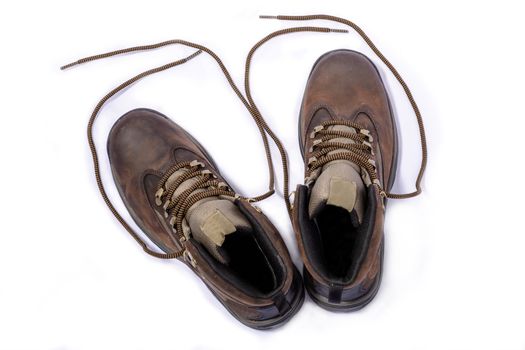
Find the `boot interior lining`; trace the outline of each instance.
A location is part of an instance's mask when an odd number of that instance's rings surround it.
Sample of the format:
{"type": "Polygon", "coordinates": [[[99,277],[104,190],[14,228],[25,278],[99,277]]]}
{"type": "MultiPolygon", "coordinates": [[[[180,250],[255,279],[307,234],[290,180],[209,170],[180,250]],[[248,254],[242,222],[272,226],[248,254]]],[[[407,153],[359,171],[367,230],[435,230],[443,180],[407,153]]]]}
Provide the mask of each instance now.
{"type": "Polygon", "coordinates": [[[220,262],[216,259],[198,242],[191,237],[192,242],[199,251],[201,255],[219,276],[228,283],[238,288],[249,295],[256,297],[265,297],[271,294],[282,285],[286,274],[286,269],[281,258],[277,253],[272,243],[263,230],[251,217],[247,215],[252,225],[252,231],[238,231],[228,236],[221,248],[230,259],[227,265],[220,262]]]}
{"type": "Polygon", "coordinates": [[[324,278],[341,283],[348,283],[355,278],[366,255],[369,242],[374,229],[373,220],[376,210],[376,195],[372,185],[367,191],[367,203],[361,224],[357,227],[352,226],[350,213],[344,209],[329,205],[325,206],[315,218],[311,219],[308,213],[308,205],[309,195],[307,186],[303,186],[298,189],[297,215],[301,238],[304,245],[305,252],[313,268],[324,278]]]}
{"type": "Polygon", "coordinates": [[[228,268],[241,280],[250,285],[262,294],[269,293],[277,287],[277,283],[274,270],[265,255],[252,232],[247,232],[239,231],[229,235],[221,247],[229,258],[228,268]]]}
{"type": "Polygon", "coordinates": [[[357,260],[355,252],[358,247],[358,238],[360,233],[358,229],[353,227],[351,220],[350,215],[346,209],[330,205],[326,205],[314,220],[318,228],[321,244],[321,252],[326,269],[335,277],[340,278],[345,278],[357,260]]]}

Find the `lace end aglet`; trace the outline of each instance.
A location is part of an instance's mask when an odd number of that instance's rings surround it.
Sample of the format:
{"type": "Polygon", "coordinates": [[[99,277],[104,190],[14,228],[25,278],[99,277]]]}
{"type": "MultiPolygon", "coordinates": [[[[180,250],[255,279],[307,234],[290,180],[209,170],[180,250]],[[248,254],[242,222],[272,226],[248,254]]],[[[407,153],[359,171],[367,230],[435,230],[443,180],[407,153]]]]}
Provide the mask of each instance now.
{"type": "Polygon", "coordinates": [[[269,15],[261,15],[260,14],[259,19],[279,19],[279,16],[269,15]]]}
{"type": "Polygon", "coordinates": [[[70,63],[60,67],[60,70],[65,70],[74,66],[78,64],[78,62],[74,62],[70,63]]]}
{"type": "Polygon", "coordinates": [[[349,31],[345,29],[336,29],[330,28],[330,30],[329,28],[330,32],[337,33],[348,33],[349,31]]]}

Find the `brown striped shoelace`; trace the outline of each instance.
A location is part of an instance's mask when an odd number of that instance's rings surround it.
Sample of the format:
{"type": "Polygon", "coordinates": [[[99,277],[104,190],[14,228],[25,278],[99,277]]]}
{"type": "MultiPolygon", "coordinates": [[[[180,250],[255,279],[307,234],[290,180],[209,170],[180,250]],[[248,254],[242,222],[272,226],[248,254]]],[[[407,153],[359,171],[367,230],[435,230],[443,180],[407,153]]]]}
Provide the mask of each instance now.
{"type": "MultiPolygon", "coordinates": [[[[302,32],[337,33],[348,33],[346,29],[335,29],[320,27],[305,26],[289,28],[277,31],[268,35],[255,44],[249,52],[246,59],[244,84],[245,97],[240,91],[220,58],[213,51],[202,45],[183,40],[170,40],[150,45],[145,45],[122,49],[83,58],[61,67],[62,70],[93,61],[123,54],[152,50],[171,45],[180,45],[193,48],[198,50],[187,57],[150,69],[138,74],[122,83],[108,93],[98,102],[89,119],[87,129],[87,138],[93,161],[94,173],[99,191],[104,201],[114,216],[143,249],[147,253],[157,258],[166,259],[180,258],[183,254],[185,249],[174,253],[160,253],[151,249],[125,220],[116,209],[108,196],[101,177],[100,166],[97,149],[93,137],[93,130],[94,124],[102,108],[119,92],[129,87],[140,80],[150,75],[164,71],[185,63],[204,52],[211,56],[215,60],[229,84],[249,113],[256,124],[263,142],[269,171],[269,182],[268,191],[261,195],[250,198],[242,197],[252,202],[264,200],[275,193],[275,187],[274,168],[268,140],[268,135],[277,147],[281,156],[283,171],[283,191],[284,199],[288,213],[292,214],[292,207],[289,197],[289,166],[286,151],[280,140],[267,124],[261,114],[252,97],[251,93],[249,76],[252,57],[257,49],[272,38],[286,34],[302,32]]],[[[406,198],[413,197],[421,193],[420,185],[427,162],[427,151],[425,134],[421,114],[409,88],[393,66],[376,47],[364,32],[353,22],[337,17],[325,15],[312,15],[310,16],[260,16],[260,18],[270,19],[303,21],[308,20],[328,20],[338,22],[349,26],[357,32],[374,52],[389,69],[396,78],[403,88],[415,113],[419,127],[422,151],[422,162],[416,182],[416,191],[404,194],[395,194],[383,192],[387,198],[406,198]]],[[[166,206],[169,208],[170,222],[174,220],[179,236],[182,234],[179,222],[192,201],[206,195],[202,193],[199,197],[190,195],[176,199],[176,204],[170,203],[166,206]]],[[[228,196],[233,194],[230,189],[225,189],[217,183],[209,182],[213,191],[226,191],[228,196]]],[[[214,181],[200,173],[201,181],[214,181]]],[[[161,180],[158,190],[164,185],[161,180]]],[[[162,194],[160,200],[165,199],[162,194]]]]}
{"type": "MultiPolygon", "coordinates": [[[[422,157],[420,167],[415,183],[415,191],[401,194],[391,193],[383,190],[377,180],[374,185],[379,187],[380,193],[385,197],[395,199],[404,199],[414,197],[421,193],[421,183],[426,168],[428,155],[427,148],[426,137],[422,115],[409,87],[396,69],[377,47],[363,30],[357,25],[351,21],[343,18],[327,15],[311,15],[297,16],[281,15],[275,16],[261,15],[260,19],[273,19],[287,21],[295,21],[326,20],[343,24],[348,26],[354,30],[365,42],[377,56],[387,67],[402,87],[410,103],[416,118],[418,124],[422,157]]],[[[256,50],[273,38],[283,35],[296,32],[293,27],[283,30],[279,30],[272,33],[263,38],[254,45],[249,52],[246,59],[245,70],[245,94],[252,107],[261,119],[260,112],[255,103],[251,94],[249,75],[253,56],[256,50]]],[[[283,165],[283,192],[287,208],[290,214],[293,208],[289,200],[289,184],[288,163],[286,155],[281,146],[276,142],[281,154],[283,165]]],[[[336,30],[341,33],[344,30],[336,30]]],[[[308,168],[306,172],[308,175],[308,168]]]]}
{"type": "MultiPolygon", "coordinates": [[[[86,57],[60,67],[64,70],[82,64],[119,55],[152,50],[171,45],[180,45],[196,49],[197,51],[186,57],[145,71],[132,77],[119,85],[106,94],[97,104],[92,112],[87,125],[87,138],[92,157],[95,177],[100,194],[111,212],[124,228],[135,240],[147,254],[162,259],[171,259],[178,258],[184,255],[184,249],[173,253],[160,253],[150,248],[140,236],[127,222],[117,210],[109,198],[101,176],[98,152],[93,137],[94,124],[103,107],[118,93],[131,86],[140,80],[148,76],[170,69],[187,62],[204,52],[211,56],[218,65],[230,86],[246,108],[256,124],[263,142],[265,150],[269,172],[269,188],[267,192],[261,195],[249,198],[236,196],[252,202],[258,202],[271,196],[275,191],[274,169],[267,135],[267,131],[278,142],[282,152],[285,152],[283,147],[262,118],[253,111],[252,107],[241,92],[233,80],[229,72],[218,55],[205,46],[187,41],[175,39],[153,44],[132,47],[86,57]]],[[[328,28],[304,27],[300,31],[313,31],[327,33],[334,31],[328,28]]],[[[183,210],[177,208],[177,213],[175,217],[175,224],[180,221],[179,216],[183,218],[183,210]]],[[[178,236],[182,235],[179,224],[178,236]]],[[[162,181],[158,184],[162,186],[162,181]]]]}

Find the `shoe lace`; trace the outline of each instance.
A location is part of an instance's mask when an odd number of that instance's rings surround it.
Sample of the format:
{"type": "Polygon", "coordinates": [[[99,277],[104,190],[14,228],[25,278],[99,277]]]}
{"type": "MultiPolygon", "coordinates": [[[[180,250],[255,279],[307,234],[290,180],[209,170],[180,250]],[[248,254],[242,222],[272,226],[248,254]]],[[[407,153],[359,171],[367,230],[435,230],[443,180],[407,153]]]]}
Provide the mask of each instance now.
{"type": "MultiPolygon", "coordinates": [[[[256,202],[266,199],[275,193],[274,167],[269,144],[267,134],[277,143],[282,156],[285,151],[280,142],[267,125],[258,112],[254,111],[252,106],[238,88],[225,65],[217,54],[205,46],[183,40],[175,39],[154,44],[137,46],[108,52],[82,58],[61,67],[60,69],[64,70],[82,64],[119,55],[152,50],[172,45],[180,45],[196,49],[198,50],[187,57],[145,71],[125,81],[109,92],[98,102],[89,119],[87,127],[87,138],[93,161],[94,173],[99,191],[104,201],[114,216],[125,229],[143,249],[149,255],[162,259],[169,259],[180,258],[187,251],[183,248],[173,253],[160,253],[151,249],[127,222],[117,210],[108,196],[102,180],[97,149],[93,137],[93,130],[94,124],[102,108],[117,94],[145,77],[170,69],[186,62],[205,52],[215,60],[232,89],[250,114],[257,126],[264,145],[269,173],[269,188],[267,192],[261,195],[253,197],[239,197],[252,202],[256,202]]],[[[329,28],[306,27],[299,30],[306,31],[313,31],[327,33],[332,32],[329,28]]],[[[221,189],[216,189],[218,195],[222,194],[221,189]]],[[[194,196],[192,200],[200,197],[194,196]]],[[[182,232],[179,227],[178,233],[182,232]]]]}
{"type": "MultiPolygon", "coordinates": [[[[313,140],[311,149],[310,150],[311,156],[308,161],[305,173],[305,183],[308,184],[313,181],[312,176],[317,169],[330,162],[337,160],[346,160],[352,162],[365,169],[369,176],[372,183],[380,186],[372,144],[373,138],[368,130],[362,127],[360,124],[344,120],[331,120],[323,122],[314,128],[310,136],[313,140]],[[338,126],[336,125],[345,126],[354,129],[355,132],[331,129],[330,126],[338,126]],[[336,139],[345,138],[351,140],[351,144],[332,140],[336,139]]],[[[382,190],[380,191],[383,196],[387,194],[382,190]]]]}
{"type": "Polygon", "coordinates": [[[209,170],[205,169],[205,165],[201,162],[194,160],[174,164],[166,171],[159,181],[155,193],[155,201],[157,206],[162,207],[165,217],[171,226],[175,228],[180,242],[185,240],[182,227],[184,217],[188,211],[193,205],[201,200],[206,198],[222,196],[233,197],[240,197],[224,182],[219,181],[215,175],[209,170]],[[174,197],[177,188],[185,182],[195,178],[195,182],[191,186],[174,197]],[[184,170],[183,174],[175,174],[180,170],[184,170]],[[178,175],[174,181],[170,181],[174,175],[178,175]]]}
{"type": "MultiPolygon", "coordinates": [[[[109,92],[98,102],[89,119],[87,129],[88,144],[92,155],[95,176],[98,188],[104,201],[114,216],[143,249],[148,254],[161,259],[173,259],[184,255],[185,249],[172,253],[164,254],[152,250],[148,246],[124,219],[116,209],[107,195],[100,173],[100,165],[97,151],[93,137],[93,126],[103,106],[119,92],[127,88],[147,76],[161,72],[187,62],[203,52],[211,56],[219,66],[231,87],[250,114],[257,126],[264,144],[269,174],[269,189],[266,193],[248,199],[253,202],[260,201],[269,197],[275,193],[274,167],[268,140],[268,135],[277,147],[281,158],[283,170],[283,194],[285,205],[291,217],[293,208],[290,201],[289,184],[289,167],[286,151],[279,138],[269,127],[255,103],[251,94],[249,73],[254,52],[265,43],[275,37],[286,34],[303,32],[336,33],[348,33],[346,29],[333,29],[321,27],[310,27],[306,26],[283,29],[269,34],[254,45],[246,57],[244,84],[245,97],[240,91],[222,61],[213,51],[202,45],[182,40],[169,40],[155,44],[132,47],[83,58],[61,67],[62,70],[81,64],[122,54],[152,50],[171,45],[181,45],[197,49],[197,51],[187,57],[143,72],[127,80],[109,92]]],[[[358,33],[373,51],[389,69],[405,91],[416,116],[418,124],[422,151],[422,159],[420,169],[415,183],[416,191],[409,193],[402,194],[384,193],[389,198],[408,198],[416,196],[421,193],[421,183],[427,162],[427,151],[425,131],[421,114],[409,88],[395,68],[377,48],[365,33],[355,23],[342,18],[326,15],[311,15],[307,16],[259,16],[264,19],[292,20],[296,21],[313,20],[328,20],[348,25],[358,33]]],[[[330,159],[329,155],[323,159],[330,159]]]]}
{"type": "MultiPolygon", "coordinates": [[[[394,76],[403,89],[410,103],[416,118],[418,124],[422,157],[419,171],[415,183],[415,191],[401,194],[397,194],[385,191],[379,188],[380,193],[387,198],[398,199],[404,199],[414,197],[422,193],[421,182],[426,168],[428,156],[425,130],[421,113],[409,87],[396,69],[375,45],[363,30],[353,22],[343,18],[327,15],[316,15],[294,16],[283,15],[273,16],[261,15],[260,19],[273,19],[289,21],[327,20],[343,24],[349,26],[360,36],[377,56],[386,66],[394,76]]],[[[273,32],[260,40],[252,47],[247,56],[245,66],[245,93],[248,100],[254,111],[260,119],[263,119],[255,103],[251,94],[250,81],[249,72],[250,74],[251,62],[255,51],[265,43],[274,38],[282,35],[304,31],[312,31],[304,28],[310,27],[299,27],[295,28],[289,28],[273,32]]],[[[285,203],[291,217],[293,207],[290,202],[288,161],[286,153],[276,136],[272,136],[276,144],[279,149],[283,165],[283,191],[285,203]]],[[[331,30],[337,32],[348,32],[345,30],[331,30]]],[[[379,187],[379,180],[374,185],[379,187]]],[[[349,146],[355,150],[357,146],[349,146]]],[[[325,158],[330,160],[330,155],[325,158]]],[[[356,160],[358,156],[353,156],[356,160]]],[[[319,161],[315,164],[321,164],[319,161]]]]}

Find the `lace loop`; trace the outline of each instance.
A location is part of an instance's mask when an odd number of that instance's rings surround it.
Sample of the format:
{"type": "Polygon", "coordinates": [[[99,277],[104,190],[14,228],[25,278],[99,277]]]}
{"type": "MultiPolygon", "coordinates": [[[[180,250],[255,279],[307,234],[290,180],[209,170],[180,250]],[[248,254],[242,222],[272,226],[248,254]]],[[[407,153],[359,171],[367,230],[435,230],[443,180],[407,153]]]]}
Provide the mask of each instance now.
{"type": "MultiPolygon", "coordinates": [[[[252,58],[256,50],[265,43],[275,37],[286,34],[305,32],[332,33],[347,33],[347,30],[336,29],[320,27],[295,27],[280,30],[272,33],[262,39],[253,46],[246,57],[244,83],[246,97],[257,119],[260,130],[264,130],[270,137],[278,149],[281,159],[281,163],[283,170],[283,195],[285,204],[290,218],[292,214],[292,207],[289,194],[289,165],[286,151],[280,140],[274,132],[270,129],[254,101],[251,95],[250,82],[250,71],[252,58]]],[[[267,154],[268,164],[269,168],[271,168],[273,174],[273,162],[270,151],[269,145],[265,144],[265,150],[267,154]]],[[[272,188],[271,192],[273,191],[274,183],[273,175],[271,179],[272,188]]]]}
{"type": "MultiPolygon", "coordinates": [[[[93,126],[98,115],[103,106],[114,96],[119,92],[127,88],[143,78],[150,75],[158,73],[185,63],[199,55],[203,51],[199,50],[184,58],[143,72],[127,80],[123,83],[119,85],[104,96],[97,104],[90,117],[87,128],[87,132],[88,142],[93,160],[94,172],[99,191],[104,201],[114,216],[139,245],[140,245],[147,254],[160,259],[173,259],[180,258],[183,254],[183,250],[178,251],[171,253],[160,253],[152,250],[118,212],[109,198],[102,180],[97,150],[93,138],[93,126]]],[[[81,59],[75,62],[61,67],[62,70],[84,62],[81,59]]],[[[101,59],[105,55],[101,55],[101,59]]]]}
{"type": "MultiPolygon", "coordinates": [[[[182,64],[194,58],[203,52],[205,52],[215,60],[229,84],[250,114],[258,126],[265,148],[268,149],[267,156],[269,167],[270,179],[269,190],[262,195],[253,198],[256,200],[261,200],[271,196],[274,192],[273,168],[271,158],[269,152],[268,140],[263,128],[260,124],[258,116],[253,112],[253,108],[240,91],[222,61],[213,51],[202,45],[183,40],[169,40],[155,44],[139,46],[113,51],[80,59],[69,64],[64,65],[59,69],[64,70],[82,64],[118,55],[129,53],[152,50],[171,45],[181,45],[196,49],[198,50],[190,55],[184,58],[143,72],[127,80],[109,92],[98,102],[91,115],[87,127],[87,132],[88,142],[93,161],[94,173],[99,191],[104,201],[114,216],[124,228],[143,249],[149,255],[162,259],[172,259],[181,257],[184,253],[184,249],[171,253],[160,253],[152,250],[126,221],[116,209],[106,192],[101,175],[97,149],[93,137],[93,128],[96,120],[101,110],[105,105],[109,101],[119,92],[129,87],[140,80],[150,75],[158,73],[182,64]]],[[[157,189],[156,197],[160,196],[164,194],[163,190],[157,189]]],[[[226,193],[226,190],[220,193],[226,193]]]]}
{"type": "MultiPolygon", "coordinates": [[[[240,91],[226,68],[219,57],[211,50],[201,45],[182,40],[170,40],[155,44],[132,47],[83,58],[61,67],[62,70],[81,64],[122,54],[151,50],[177,44],[197,49],[194,53],[184,58],[143,72],[127,80],[112,90],[99,101],[94,109],[88,122],[87,131],[88,142],[93,160],[94,172],[98,188],[104,201],[114,216],[143,249],[149,255],[163,259],[172,259],[191,256],[185,249],[171,253],[160,253],[151,249],[129,225],[115,208],[113,204],[107,195],[100,173],[100,167],[97,150],[93,138],[93,126],[103,106],[119,92],[127,88],[143,78],[155,74],[182,64],[205,52],[214,59],[222,71],[229,84],[255,121],[263,141],[267,160],[269,175],[269,188],[267,192],[256,197],[248,198],[234,194],[234,198],[242,198],[253,202],[264,200],[275,193],[274,169],[268,139],[268,135],[273,140],[279,151],[281,157],[283,170],[283,191],[285,203],[290,217],[292,212],[292,206],[289,193],[289,170],[288,161],[285,149],[280,140],[268,126],[256,105],[251,95],[249,75],[252,57],[256,50],[266,42],[277,36],[285,34],[303,32],[336,33],[348,33],[346,29],[334,29],[319,27],[296,27],[277,31],[268,35],[253,46],[246,58],[244,87],[246,98],[240,91]]],[[[417,190],[411,193],[399,194],[387,193],[381,189],[381,194],[390,198],[408,198],[416,196],[421,192],[420,184],[426,167],[427,159],[427,151],[425,131],[421,114],[410,90],[395,68],[377,48],[363,31],[351,21],[329,15],[312,15],[310,16],[260,16],[260,18],[269,18],[283,20],[314,20],[319,19],[333,21],[347,25],[356,31],[393,74],[403,88],[415,113],[418,122],[422,151],[422,161],[415,185],[417,190]]],[[[170,210],[180,211],[187,206],[189,207],[203,196],[198,193],[186,196],[184,201],[178,201],[170,210]]],[[[202,186],[207,183],[217,189],[206,191],[205,195],[217,195],[231,196],[232,192],[227,190],[227,186],[216,186],[203,180],[202,186]]],[[[354,152],[342,152],[348,157],[363,159],[363,155],[358,153],[356,145],[354,152]]],[[[155,195],[157,205],[161,205],[162,201],[156,199],[166,194],[164,189],[158,188],[155,195]]],[[[178,215],[175,221],[179,232],[181,232],[182,219],[178,215]]],[[[316,146],[320,145],[334,137],[325,135],[316,146]]],[[[372,142],[371,137],[366,143],[362,140],[361,144],[367,146],[372,142]]],[[[333,149],[334,145],[323,144],[325,149],[333,149]]],[[[323,161],[333,156],[322,154],[323,161]]],[[[373,167],[367,161],[367,167],[373,167]]],[[[373,181],[376,185],[378,180],[373,181]]]]}
{"type": "MultiPolygon", "coordinates": [[[[421,113],[409,87],[396,69],[375,45],[362,29],[353,22],[343,18],[327,15],[281,16],[262,15],[258,18],[265,19],[272,19],[292,21],[326,20],[343,24],[349,26],[361,37],[377,56],[387,67],[402,87],[410,103],[415,115],[419,130],[422,156],[420,167],[415,184],[415,192],[400,194],[389,193],[381,190],[385,197],[396,199],[402,199],[414,197],[421,193],[421,183],[426,167],[428,155],[424,125],[421,113]]],[[[245,88],[246,96],[255,111],[259,113],[256,105],[252,97],[249,82],[249,75],[252,57],[255,51],[265,43],[275,37],[286,34],[302,31],[310,31],[302,29],[306,27],[299,27],[295,28],[290,28],[273,32],[262,39],[253,46],[246,58],[245,79],[245,88]]],[[[281,154],[283,166],[283,191],[286,205],[291,215],[292,209],[289,198],[289,184],[288,161],[284,150],[281,154]]],[[[335,32],[345,32],[338,30],[332,30],[335,32]]],[[[372,142],[371,138],[368,142],[372,142]]]]}

